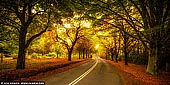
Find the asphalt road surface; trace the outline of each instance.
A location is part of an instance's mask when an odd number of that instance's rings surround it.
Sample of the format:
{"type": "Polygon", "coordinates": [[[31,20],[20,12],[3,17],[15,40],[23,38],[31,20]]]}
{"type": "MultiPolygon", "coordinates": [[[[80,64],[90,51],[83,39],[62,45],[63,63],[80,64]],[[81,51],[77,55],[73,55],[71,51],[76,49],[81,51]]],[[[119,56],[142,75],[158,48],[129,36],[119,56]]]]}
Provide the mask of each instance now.
{"type": "Polygon", "coordinates": [[[48,85],[122,85],[121,80],[119,76],[116,72],[114,66],[113,66],[101,59],[97,58],[89,62],[74,68],[64,72],[56,74],[53,75],[42,79],[39,81],[45,81],[45,84],[48,85]]]}

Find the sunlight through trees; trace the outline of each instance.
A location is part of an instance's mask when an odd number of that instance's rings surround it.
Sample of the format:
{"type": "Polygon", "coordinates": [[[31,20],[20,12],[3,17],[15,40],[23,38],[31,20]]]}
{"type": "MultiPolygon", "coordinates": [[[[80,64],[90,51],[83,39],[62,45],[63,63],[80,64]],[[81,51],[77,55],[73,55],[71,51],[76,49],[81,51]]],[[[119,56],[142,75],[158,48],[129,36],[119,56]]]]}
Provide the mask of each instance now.
{"type": "Polygon", "coordinates": [[[128,63],[147,64],[147,68],[146,71],[151,74],[157,75],[161,69],[165,70],[166,69],[168,70],[170,62],[169,57],[170,45],[169,47],[170,39],[170,11],[170,1],[168,0],[113,0],[49,0],[36,0],[38,1],[30,0],[21,0],[17,1],[5,0],[0,0],[0,45],[1,61],[5,57],[12,57],[17,60],[16,69],[25,69],[25,62],[26,58],[53,58],[51,57],[60,58],[68,58],[68,62],[72,60],[72,58],[77,58],[82,59],[89,58],[96,54],[102,58],[109,59],[117,62],[123,60],[125,65],[128,65],[128,63]]]}

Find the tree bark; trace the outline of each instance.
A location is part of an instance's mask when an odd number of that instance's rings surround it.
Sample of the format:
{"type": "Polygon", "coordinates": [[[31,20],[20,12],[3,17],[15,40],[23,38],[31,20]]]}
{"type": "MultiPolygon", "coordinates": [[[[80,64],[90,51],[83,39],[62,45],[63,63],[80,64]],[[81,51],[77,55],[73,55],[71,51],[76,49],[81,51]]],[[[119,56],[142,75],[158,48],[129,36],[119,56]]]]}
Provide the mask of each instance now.
{"type": "Polygon", "coordinates": [[[128,53],[126,51],[124,55],[125,57],[125,65],[128,65],[128,53]]]}
{"type": "Polygon", "coordinates": [[[115,59],[117,63],[118,62],[118,58],[120,47],[121,43],[120,42],[120,34],[119,37],[119,41],[118,45],[119,45],[117,50],[116,53],[115,59]]]}
{"type": "Polygon", "coordinates": [[[81,56],[81,51],[79,49],[79,60],[81,56]]]}
{"type": "Polygon", "coordinates": [[[124,55],[125,61],[125,65],[128,65],[128,54],[127,50],[128,46],[127,47],[128,39],[128,38],[126,34],[124,33],[123,37],[124,39],[123,43],[124,41],[124,55]]]}
{"type": "Polygon", "coordinates": [[[125,44],[124,51],[124,55],[125,61],[125,65],[128,65],[128,54],[126,45],[125,44]]]}
{"type": "Polygon", "coordinates": [[[148,63],[146,72],[147,72],[153,75],[157,75],[158,73],[159,67],[158,69],[158,64],[159,54],[160,48],[158,40],[154,40],[156,41],[152,40],[151,44],[150,42],[149,54],[148,59],[148,63]]]}
{"type": "Polygon", "coordinates": [[[114,53],[113,52],[113,48],[111,48],[111,59],[113,62],[114,53]]]}
{"type": "Polygon", "coordinates": [[[86,60],[88,56],[88,51],[86,49],[86,60]]]}
{"type": "Polygon", "coordinates": [[[59,58],[59,51],[55,52],[57,53],[57,58],[59,58]]]}
{"type": "Polygon", "coordinates": [[[26,31],[25,33],[24,28],[22,32],[20,32],[19,37],[19,49],[17,61],[16,69],[25,69],[25,63],[26,49],[25,43],[26,35],[26,31]]]}
{"type": "Polygon", "coordinates": [[[68,50],[68,61],[71,61],[72,54],[74,47],[74,46],[76,42],[77,41],[75,41],[71,48],[66,49],[68,50]]]}
{"type": "Polygon", "coordinates": [[[1,63],[3,63],[3,51],[1,54],[1,63]]]}
{"type": "Polygon", "coordinates": [[[167,61],[166,64],[165,69],[167,72],[170,71],[170,65],[167,61]]]}
{"type": "Polygon", "coordinates": [[[83,59],[85,59],[85,49],[83,49],[83,59]]]}
{"type": "Polygon", "coordinates": [[[158,49],[156,48],[152,48],[150,49],[149,50],[148,63],[146,72],[147,72],[153,75],[157,75],[158,73],[158,64],[157,66],[158,60],[158,49]]]}
{"type": "Polygon", "coordinates": [[[69,51],[68,52],[68,61],[71,61],[72,50],[71,50],[69,51]]]}

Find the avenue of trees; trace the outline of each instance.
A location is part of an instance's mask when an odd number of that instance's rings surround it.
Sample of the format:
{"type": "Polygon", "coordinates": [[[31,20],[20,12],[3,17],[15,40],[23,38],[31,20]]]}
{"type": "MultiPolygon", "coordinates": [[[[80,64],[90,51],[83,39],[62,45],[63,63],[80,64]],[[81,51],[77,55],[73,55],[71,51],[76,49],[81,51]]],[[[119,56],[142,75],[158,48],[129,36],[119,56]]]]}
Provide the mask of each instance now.
{"type": "Polygon", "coordinates": [[[55,52],[57,58],[63,54],[63,53],[67,54],[68,61],[71,61],[73,54],[78,54],[78,58],[85,58],[91,57],[92,53],[98,52],[101,57],[108,59],[114,60],[117,62],[120,60],[124,60],[126,65],[128,65],[128,62],[142,62],[143,64],[147,64],[146,72],[154,75],[158,74],[159,70],[164,68],[167,69],[169,68],[170,60],[169,56],[170,46],[170,0],[1,0],[0,3],[0,52],[6,54],[12,54],[18,52],[17,57],[17,62],[16,69],[25,69],[25,61],[27,56],[36,53],[41,54],[42,56],[50,53],[55,52]],[[100,47],[98,49],[98,43],[100,43],[100,47]]]}
{"type": "Polygon", "coordinates": [[[168,62],[168,56],[165,55],[165,51],[161,51],[165,49],[168,50],[169,48],[168,43],[170,36],[170,11],[169,4],[170,6],[170,1],[166,0],[117,0],[111,1],[113,0],[94,0],[90,1],[86,0],[82,0],[81,2],[76,2],[79,3],[81,7],[76,7],[79,8],[86,8],[83,10],[87,10],[86,15],[90,18],[95,19],[98,24],[105,23],[110,25],[114,28],[117,28],[122,32],[124,39],[123,38],[124,44],[124,49],[125,63],[126,61],[127,52],[126,48],[129,36],[137,40],[142,43],[145,48],[147,49],[148,53],[148,59],[147,72],[153,74],[157,74],[160,68],[164,66],[166,61],[167,64],[168,62]],[[128,32],[126,29],[127,29],[133,32],[128,32]],[[163,56],[164,54],[164,58],[162,58],[163,56]],[[163,61],[165,62],[160,62],[163,61]]]}

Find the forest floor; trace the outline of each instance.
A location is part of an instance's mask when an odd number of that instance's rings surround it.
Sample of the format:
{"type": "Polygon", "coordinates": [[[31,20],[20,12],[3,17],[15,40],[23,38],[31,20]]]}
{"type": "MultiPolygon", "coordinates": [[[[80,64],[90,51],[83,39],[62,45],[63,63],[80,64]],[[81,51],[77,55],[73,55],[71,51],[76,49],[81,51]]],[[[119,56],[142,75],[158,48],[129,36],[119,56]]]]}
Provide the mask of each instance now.
{"type": "Polygon", "coordinates": [[[60,59],[54,58],[48,58],[50,59],[44,58],[46,59],[27,59],[26,62],[26,68],[23,70],[19,70],[15,69],[16,61],[17,60],[12,59],[6,60],[2,63],[0,65],[0,81],[31,81],[40,79],[54,74],[55,73],[59,73],[65,71],[74,67],[82,64],[91,60],[92,59],[80,59],[82,60],[76,59],[72,59],[72,61],[67,61],[67,59],[65,58],[58,58],[60,59]]]}
{"type": "Polygon", "coordinates": [[[137,65],[129,63],[128,66],[124,65],[124,62],[120,61],[117,63],[114,61],[107,60],[107,62],[111,63],[113,65],[117,68],[117,72],[118,72],[123,82],[123,85],[170,85],[170,72],[167,72],[161,71],[159,75],[155,76],[151,75],[147,73],[146,72],[146,65],[137,65]]]}

